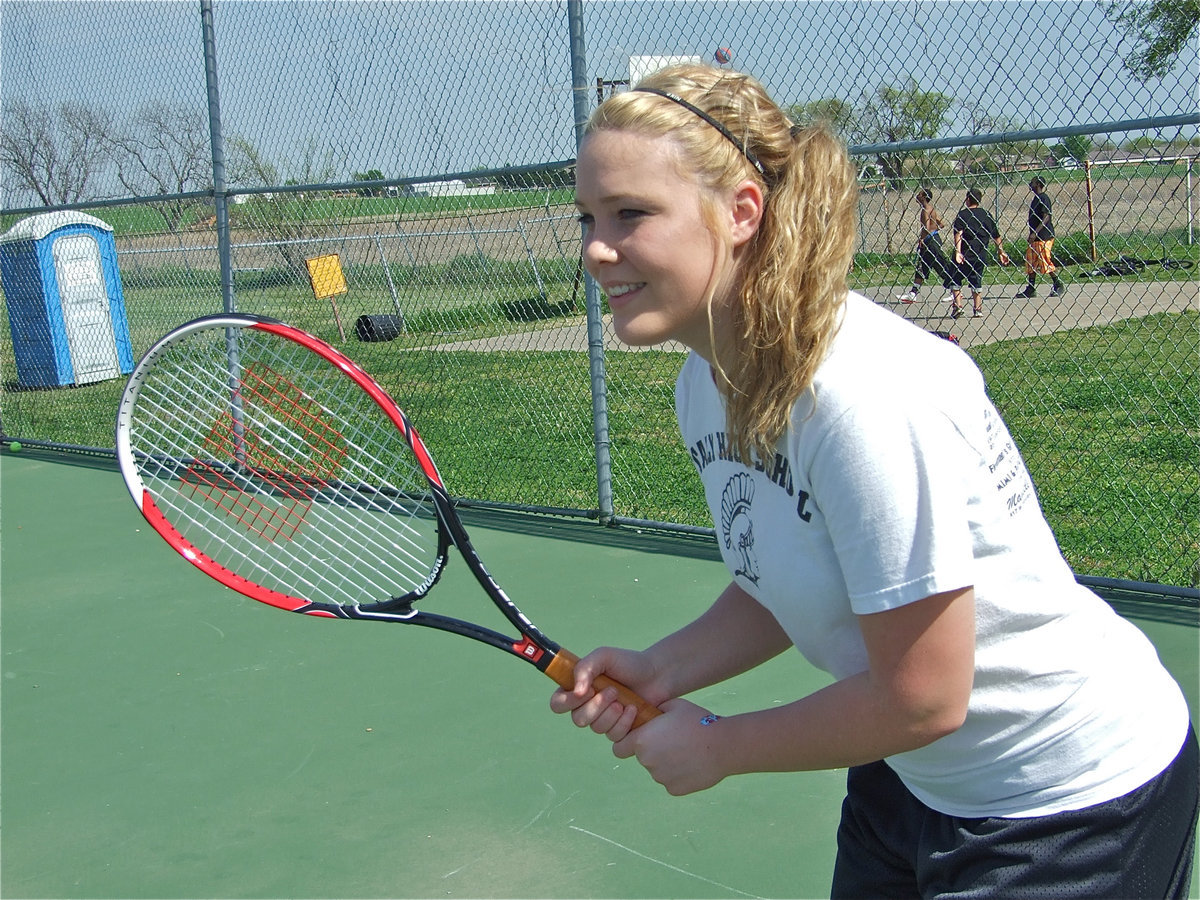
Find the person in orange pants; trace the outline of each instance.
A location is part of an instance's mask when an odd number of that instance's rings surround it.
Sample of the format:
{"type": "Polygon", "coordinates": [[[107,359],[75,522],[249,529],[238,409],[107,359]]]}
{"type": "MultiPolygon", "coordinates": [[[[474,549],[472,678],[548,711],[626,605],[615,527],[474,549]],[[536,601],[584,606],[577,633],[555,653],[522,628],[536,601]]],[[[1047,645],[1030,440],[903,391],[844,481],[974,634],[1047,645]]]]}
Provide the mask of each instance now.
{"type": "Polygon", "coordinates": [[[1026,266],[1027,286],[1016,294],[1016,298],[1032,298],[1036,296],[1036,279],[1038,274],[1049,275],[1052,281],[1051,297],[1062,296],[1065,289],[1051,256],[1055,235],[1052,216],[1052,203],[1045,189],[1045,181],[1039,176],[1035,176],[1028,182],[1033,195],[1031,200],[1028,218],[1029,234],[1025,260],[1026,266]]]}

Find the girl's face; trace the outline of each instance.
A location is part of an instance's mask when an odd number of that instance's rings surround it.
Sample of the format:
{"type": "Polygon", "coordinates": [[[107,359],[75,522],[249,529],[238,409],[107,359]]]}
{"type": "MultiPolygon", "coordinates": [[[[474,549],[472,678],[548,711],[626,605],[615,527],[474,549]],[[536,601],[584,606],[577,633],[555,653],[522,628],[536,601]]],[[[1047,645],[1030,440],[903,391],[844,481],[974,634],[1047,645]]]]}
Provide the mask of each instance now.
{"type": "MultiPolygon", "coordinates": [[[[713,352],[707,307],[710,287],[721,274],[731,272],[732,247],[715,237],[702,213],[700,184],[692,177],[681,173],[675,143],[666,137],[650,137],[627,131],[601,130],[586,137],[577,162],[576,202],[584,228],[583,254],[587,270],[608,296],[616,334],[626,344],[644,346],[675,339],[712,361],[713,352]]],[[[720,288],[714,295],[714,321],[719,330],[723,299],[720,288]]]]}

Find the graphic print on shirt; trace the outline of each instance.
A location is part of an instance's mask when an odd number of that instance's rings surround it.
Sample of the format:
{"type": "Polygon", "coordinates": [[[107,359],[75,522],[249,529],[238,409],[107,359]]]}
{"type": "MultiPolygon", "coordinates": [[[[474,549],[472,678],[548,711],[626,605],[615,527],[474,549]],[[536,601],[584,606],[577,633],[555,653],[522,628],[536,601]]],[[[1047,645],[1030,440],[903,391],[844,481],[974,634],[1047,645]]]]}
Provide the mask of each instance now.
{"type": "Polygon", "coordinates": [[[747,472],[739,472],[729,479],[722,493],[721,512],[722,535],[726,549],[734,549],[742,561],[734,570],[735,575],[744,577],[756,585],[760,579],[758,562],[754,552],[753,522],[750,514],[754,496],[754,482],[747,472]]]}
{"type": "Polygon", "coordinates": [[[985,414],[989,451],[993,454],[989,469],[995,479],[996,491],[1004,496],[1009,516],[1014,517],[1023,510],[1035,493],[1032,481],[1021,457],[1004,423],[992,410],[988,409],[985,414]]]}

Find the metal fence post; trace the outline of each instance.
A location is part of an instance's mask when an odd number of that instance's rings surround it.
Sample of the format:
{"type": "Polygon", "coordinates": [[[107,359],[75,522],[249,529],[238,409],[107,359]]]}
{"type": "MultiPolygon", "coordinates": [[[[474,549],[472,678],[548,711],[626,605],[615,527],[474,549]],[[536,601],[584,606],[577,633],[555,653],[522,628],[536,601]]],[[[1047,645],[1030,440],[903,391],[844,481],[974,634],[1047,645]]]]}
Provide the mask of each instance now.
{"type": "Polygon", "coordinates": [[[385,253],[382,243],[380,235],[376,234],[374,238],[375,245],[380,258],[395,313],[403,322],[403,315],[399,301],[397,292],[392,275],[388,258],[385,253]]]}
{"type": "Polygon", "coordinates": [[[213,189],[223,309],[229,313],[236,311],[233,283],[229,221],[225,179],[225,159],[221,125],[212,0],[200,0],[209,126],[212,162],[213,189]]]}
{"type": "Polygon", "coordinates": [[[1186,167],[1187,216],[1188,226],[1188,246],[1194,244],[1194,219],[1192,182],[1193,162],[1191,157],[1188,157],[1186,167]]]}
{"type": "MultiPolygon", "coordinates": [[[[591,379],[593,428],[596,467],[599,522],[607,524],[614,515],[604,348],[600,295],[594,280],[589,276],[585,276],[585,302],[586,306],[589,365],[591,379]]],[[[568,0],[567,8],[569,27],[573,106],[577,156],[588,115],[588,97],[590,90],[586,70],[583,29],[582,0],[568,0]]]]}

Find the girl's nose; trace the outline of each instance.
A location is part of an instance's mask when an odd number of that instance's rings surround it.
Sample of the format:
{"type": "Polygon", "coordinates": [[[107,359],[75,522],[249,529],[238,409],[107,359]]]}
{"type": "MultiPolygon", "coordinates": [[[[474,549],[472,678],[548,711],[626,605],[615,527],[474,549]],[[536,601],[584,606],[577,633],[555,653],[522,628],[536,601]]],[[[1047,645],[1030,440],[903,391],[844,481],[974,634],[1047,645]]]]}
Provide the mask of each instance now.
{"type": "Polygon", "coordinates": [[[616,262],[618,255],[615,248],[593,232],[585,236],[583,244],[583,253],[585,265],[590,273],[595,274],[596,267],[604,263],[616,262]]]}

